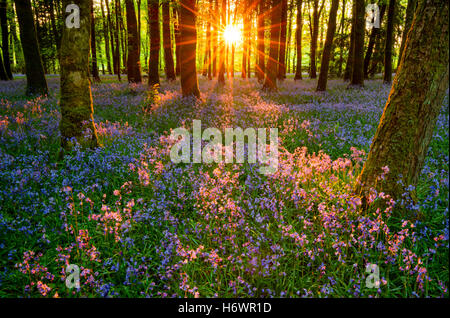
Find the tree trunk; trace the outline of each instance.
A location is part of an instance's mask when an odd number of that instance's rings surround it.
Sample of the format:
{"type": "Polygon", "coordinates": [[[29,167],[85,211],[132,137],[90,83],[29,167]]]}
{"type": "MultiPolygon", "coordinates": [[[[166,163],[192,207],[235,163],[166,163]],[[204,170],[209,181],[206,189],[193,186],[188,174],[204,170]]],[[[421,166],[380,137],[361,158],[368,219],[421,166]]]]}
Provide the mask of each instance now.
{"type": "Polygon", "coordinates": [[[278,64],[279,42],[280,33],[281,13],[281,0],[272,0],[271,22],[270,43],[269,59],[268,60],[266,72],[266,77],[263,85],[263,89],[270,90],[277,90],[277,84],[276,82],[278,70],[278,64]]]}
{"type": "Polygon", "coordinates": [[[265,8],[265,0],[260,0],[258,4],[258,12],[257,23],[258,27],[257,34],[257,60],[258,58],[256,69],[256,75],[259,82],[261,82],[264,80],[265,68],[265,13],[266,15],[265,8]]]}
{"type": "Polygon", "coordinates": [[[400,61],[402,53],[403,53],[404,46],[410,27],[411,29],[411,24],[417,4],[417,0],[408,0],[406,11],[405,22],[404,29],[403,29],[401,45],[399,53],[399,61],[400,61]]]}
{"type": "Polygon", "coordinates": [[[196,48],[197,42],[196,19],[196,0],[180,0],[180,25],[181,37],[180,41],[182,44],[180,54],[180,59],[181,63],[180,67],[181,75],[181,82],[182,94],[184,97],[193,96],[200,98],[200,92],[198,87],[198,83],[196,65],[196,48]]]}
{"type": "Polygon", "coordinates": [[[247,61],[248,47],[248,43],[247,39],[249,36],[249,23],[250,23],[249,19],[249,15],[248,11],[249,3],[247,0],[244,0],[242,5],[243,7],[243,25],[244,29],[243,38],[243,47],[241,75],[242,78],[247,78],[247,61]]]}
{"type": "Polygon", "coordinates": [[[170,28],[170,4],[167,0],[162,3],[163,28],[163,46],[164,50],[165,70],[166,76],[168,80],[174,80],[176,79],[175,75],[174,64],[172,49],[172,44],[170,28]]]}
{"type": "Polygon", "coordinates": [[[61,117],[60,126],[62,146],[67,149],[72,146],[70,139],[74,137],[82,144],[92,148],[98,145],[97,135],[93,115],[93,104],[90,85],[89,74],[90,27],[90,0],[63,0],[63,8],[72,3],[74,3],[80,8],[80,28],[71,28],[63,27],[63,32],[61,46],[61,95],[60,99],[61,117]],[[85,140],[83,134],[86,129],[90,129],[92,134],[91,140],[85,140]]]}
{"type": "Polygon", "coordinates": [[[103,28],[105,41],[105,52],[107,64],[107,69],[109,74],[112,74],[111,62],[110,58],[111,54],[110,55],[109,36],[109,30],[108,32],[109,25],[107,20],[105,14],[103,6],[103,0],[102,0],[101,5],[100,3],[101,8],[103,24],[103,28]]]}
{"type": "Polygon", "coordinates": [[[339,5],[339,0],[332,0],[331,7],[329,15],[329,19],[325,43],[323,51],[321,67],[319,77],[317,88],[317,91],[325,91],[327,85],[328,71],[330,58],[334,35],[336,30],[336,22],[337,12],[339,5]]]}
{"type": "MultiPolygon", "coordinates": [[[[374,48],[376,41],[377,38],[379,34],[380,28],[378,28],[372,27],[371,33],[369,41],[368,46],[364,60],[364,75],[365,79],[368,78],[369,72],[369,67],[374,48]]],[[[380,16],[379,18],[380,24],[382,20],[385,12],[386,6],[387,5],[383,3],[381,6],[380,11],[380,16]]]]}
{"type": "Polygon", "coordinates": [[[1,81],[5,81],[9,80],[9,79],[5,70],[3,61],[1,52],[0,54],[0,79],[1,81]]]}
{"type": "Polygon", "coordinates": [[[96,41],[95,34],[95,25],[94,8],[93,3],[94,2],[90,1],[90,5],[91,23],[91,44],[92,64],[92,76],[95,82],[99,82],[101,81],[99,75],[98,67],[97,62],[96,41]]]}
{"type": "Polygon", "coordinates": [[[117,70],[118,80],[121,81],[121,69],[120,48],[120,35],[119,20],[120,4],[120,0],[116,0],[115,3],[115,8],[116,30],[115,37],[116,41],[115,46],[115,52],[116,66],[117,70]]]}
{"type": "Polygon", "coordinates": [[[303,24],[302,15],[302,0],[297,0],[297,19],[296,40],[296,53],[297,51],[296,71],[294,79],[297,80],[302,79],[302,28],[303,24]]]}
{"type": "MultiPolygon", "coordinates": [[[[226,43],[223,35],[222,34],[221,39],[219,45],[220,50],[219,55],[219,65],[218,80],[218,84],[221,85],[225,84],[225,57],[226,43]]],[[[226,6],[227,2],[226,0],[222,0],[221,5],[221,27],[224,29],[226,25],[226,6]]]]}
{"type": "Polygon", "coordinates": [[[350,80],[352,76],[353,58],[354,54],[355,38],[355,26],[356,22],[355,21],[356,17],[355,15],[356,7],[355,9],[356,3],[356,1],[353,1],[352,6],[352,21],[351,25],[350,38],[349,47],[346,66],[344,73],[344,78],[343,76],[344,81],[348,81],[350,80]]]}
{"type": "Polygon", "coordinates": [[[11,70],[10,58],[9,51],[9,36],[7,20],[7,1],[5,0],[1,0],[0,3],[0,20],[2,36],[2,44],[3,64],[7,79],[12,80],[13,76],[11,70]]]}
{"type": "Polygon", "coordinates": [[[392,50],[393,42],[394,20],[396,0],[390,0],[389,2],[388,9],[386,37],[385,47],[384,62],[384,80],[383,78],[384,83],[391,83],[392,79],[392,50]]]}
{"type": "Polygon", "coordinates": [[[364,46],[365,24],[365,9],[364,0],[355,0],[355,35],[354,39],[353,60],[351,81],[350,86],[356,87],[360,87],[364,86],[364,46]]]}
{"type": "Polygon", "coordinates": [[[136,15],[133,0],[125,0],[126,8],[126,15],[128,42],[128,49],[127,70],[128,82],[133,83],[142,83],[140,60],[139,47],[139,41],[137,23],[136,15]]]}
{"type": "MultiPolygon", "coordinates": [[[[30,0],[15,0],[16,12],[19,23],[21,41],[25,62],[27,82],[26,94],[29,95],[39,94],[46,95],[48,91],[47,83],[45,77],[44,70],[38,44],[36,32],[30,0]]],[[[89,11],[86,12],[88,15],[89,11]]]]}
{"type": "Polygon", "coordinates": [[[180,25],[179,27],[180,18],[179,9],[178,9],[174,7],[173,12],[174,16],[176,16],[174,24],[174,29],[175,47],[176,63],[175,70],[176,76],[180,76],[180,68],[181,64],[180,57],[180,25]]]}
{"type": "MultiPolygon", "coordinates": [[[[448,64],[449,58],[448,38],[449,34],[449,6],[448,1],[438,0],[420,0],[405,44],[405,48],[385,107],[371,146],[369,154],[355,189],[356,193],[364,195],[371,187],[390,195],[394,200],[401,198],[406,188],[410,185],[416,186],[429,147],[437,117],[443,105],[443,99],[448,88],[449,72],[448,64]],[[384,179],[377,179],[385,166],[390,169],[384,179]]],[[[414,190],[411,195],[414,200],[415,196],[414,190]]]]}
{"type": "Polygon", "coordinates": [[[316,55],[317,45],[319,26],[319,18],[320,18],[318,6],[319,4],[319,0],[314,0],[313,3],[313,10],[312,31],[311,39],[310,52],[310,78],[316,78],[316,55]]]}
{"type": "Polygon", "coordinates": [[[148,84],[151,88],[155,85],[160,83],[159,76],[159,63],[160,41],[159,13],[159,0],[148,0],[148,11],[150,30],[150,48],[149,67],[148,84]]]}
{"type": "Polygon", "coordinates": [[[285,61],[286,53],[286,46],[287,24],[287,0],[281,0],[281,19],[280,40],[280,44],[278,60],[278,71],[277,78],[281,80],[285,79],[286,77],[286,65],[285,61]]]}

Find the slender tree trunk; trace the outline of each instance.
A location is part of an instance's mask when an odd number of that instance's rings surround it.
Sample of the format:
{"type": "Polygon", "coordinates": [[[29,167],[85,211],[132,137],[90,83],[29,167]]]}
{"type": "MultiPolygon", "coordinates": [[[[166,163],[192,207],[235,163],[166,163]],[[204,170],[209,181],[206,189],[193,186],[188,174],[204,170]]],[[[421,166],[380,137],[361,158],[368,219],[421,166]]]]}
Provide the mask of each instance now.
{"type": "MultiPolygon", "coordinates": [[[[225,65],[226,43],[224,38],[222,34],[221,39],[219,45],[220,49],[219,56],[219,65],[218,80],[218,84],[223,85],[225,82],[225,65]]],[[[221,5],[221,24],[222,28],[225,28],[227,22],[226,19],[226,7],[227,2],[226,0],[222,0],[221,5]]]]}
{"type": "MultiPolygon", "coordinates": [[[[443,105],[443,99],[448,88],[449,72],[449,49],[448,45],[449,31],[449,1],[435,0],[420,0],[405,44],[405,48],[385,107],[367,158],[355,189],[356,193],[364,195],[371,187],[390,195],[394,200],[401,198],[406,188],[410,185],[416,186],[429,147],[437,117],[443,105]],[[386,165],[389,170],[384,180],[379,177],[386,165]]],[[[414,190],[410,195],[415,199],[414,190]]]]}
{"type": "Polygon", "coordinates": [[[60,126],[62,146],[67,149],[72,147],[70,139],[74,137],[82,144],[91,147],[96,147],[98,143],[97,135],[93,115],[93,102],[91,92],[89,76],[89,58],[91,27],[90,0],[63,0],[63,8],[72,3],[76,4],[80,10],[80,28],[68,28],[64,26],[61,45],[61,95],[60,99],[61,117],[60,126]],[[91,139],[86,141],[83,134],[86,129],[90,129],[92,134],[91,139]]]}
{"type": "Polygon", "coordinates": [[[115,52],[116,66],[117,70],[118,80],[121,81],[121,69],[120,48],[120,35],[119,20],[120,4],[120,0],[116,0],[115,3],[115,11],[116,27],[115,40],[116,38],[115,48],[115,52]]]}
{"type": "Polygon", "coordinates": [[[167,0],[162,3],[163,27],[163,45],[164,49],[165,69],[166,76],[168,80],[174,80],[176,79],[174,67],[174,63],[172,49],[172,44],[170,28],[170,4],[167,0]]]}
{"type": "Polygon", "coordinates": [[[198,87],[198,83],[196,65],[196,48],[197,42],[196,19],[197,10],[196,0],[180,0],[180,19],[181,43],[182,43],[180,55],[181,67],[181,84],[182,94],[184,97],[193,96],[200,98],[200,92],[198,87]]]}
{"type": "Polygon", "coordinates": [[[159,63],[160,41],[160,36],[159,13],[159,0],[148,0],[148,10],[150,30],[150,50],[149,67],[148,84],[151,88],[155,85],[160,83],[159,76],[159,63]]]}
{"type": "Polygon", "coordinates": [[[250,24],[249,17],[248,8],[250,4],[247,0],[244,0],[242,6],[243,4],[243,24],[244,28],[243,41],[243,47],[242,62],[241,77],[243,78],[247,78],[247,64],[248,44],[247,39],[249,36],[249,22],[250,24]]]}
{"type": "Polygon", "coordinates": [[[114,42],[115,40],[114,30],[114,26],[112,22],[111,13],[109,7],[109,0],[105,0],[105,1],[107,12],[108,27],[110,34],[110,41],[112,57],[113,65],[113,70],[114,74],[118,75],[117,60],[116,51],[114,42]]]}
{"type": "Polygon", "coordinates": [[[103,0],[101,2],[101,8],[103,24],[103,28],[105,41],[105,52],[107,65],[107,69],[109,74],[112,74],[111,62],[110,58],[111,56],[110,52],[109,39],[109,24],[105,16],[105,14],[103,4],[103,0]]]}
{"type": "Polygon", "coordinates": [[[417,0],[408,0],[406,11],[405,19],[405,23],[402,35],[401,48],[400,46],[399,57],[399,61],[400,61],[403,51],[405,42],[410,28],[411,28],[411,24],[413,19],[415,10],[417,6],[417,0]]]}
{"type": "Polygon", "coordinates": [[[321,11],[323,8],[325,1],[326,0],[323,0],[321,7],[319,11],[319,0],[313,0],[313,9],[312,32],[311,40],[310,59],[310,78],[315,78],[317,77],[316,70],[316,57],[317,45],[319,29],[319,22],[321,11]]]}
{"type": "Polygon", "coordinates": [[[93,3],[94,2],[90,1],[90,5],[91,23],[91,47],[92,67],[92,76],[95,82],[100,82],[101,80],[100,79],[97,62],[96,42],[95,33],[95,23],[94,8],[93,3]]]}
{"type": "Polygon", "coordinates": [[[297,0],[297,19],[296,40],[296,53],[297,51],[296,71],[294,79],[297,80],[302,79],[302,28],[303,24],[302,13],[303,13],[302,8],[302,0],[297,0]]]}
{"type": "Polygon", "coordinates": [[[267,0],[259,0],[258,7],[258,12],[257,23],[258,27],[257,34],[257,62],[256,71],[257,69],[256,75],[259,82],[264,81],[265,71],[265,17],[266,13],[265,2],[267,0]]]}
{"type": "Polygon", "coordinates": [[[329,21],[328,23],[326,39],[323,51],[321,67],[318,82],[317,91],[325,91],[327,86],[328,71],[331,51],[333,43],[333,40],[336,29],[336,22],[337,12],[339,5],[339,0],[332,0],[331,5],[329,16],[329,21]]]}
{"type": "Polygon", "coordinates": [[[266,74],[265,80],[263,85],[263,89],[270,90],[277,90],[277,85],[276,81],[278,72],[278,64],[279,42],[280,35],[281,13],[281,0],[272,0],[271,23],[270,48],[269,57],[267,65],[266,74]]]}
{"type": "MultiPolygon", "coordinates": [[[[212,49],[212,45],[211,28],[211,20],[207,20],[207,30],[206,34],[207,44],[207,58],[208,62],[207,67],[207,75],[209,80],[212,80],[212,62],[213,64],[212,57],[212,52],[211,54],[212,49]]],[[[212,0],[210,0],[208,3],[209,6],[208,9],[209,14],[212,16],[212,0]]]]}
{"type": "Polygon", "coordinates": [[[384,83],[390,83],[392,80],[392,54],[393,38],[394,24],[394,20],[396,1],[394,0],[389,1],[388,9],[386,39],[385,45],[384,66],[384,80],[383,78],[384,83]]]}
{"type": "Polygon", "coordinates": [[[21,41],[25,62],[27,82],[26,93],[28,95],[40,94],[45,95],[48,93],[47,83],[45,77],[44,70],[39,48],[30,0],[15,0],[16,12],[19,23],[20,35],[21,41]]]}
{"type": "MultiPolygon", "coordinates": [[[[364,60],[364,77],[368,79],[369,71],[369,67],[374,48],[376,41],[377,38],[379,34],[380,28],[378,28],[372,27],[371,33],[369,41],[368,46],[364,60]]],[[[385,11],[387,5],[383,3],[381,6],[380,11],[380,17],[379,19],[381,24],[385,11]]]]}
{"type": "Polygon", "coordinates": [[[365,24],[365,9],[364,0],[355,0],[355,33],[353,55],[352,75],[351,80],[350,86],[356,87],[360,87],[364,86],[364,46],[365,24]]]}
{"type": "Polygon", "coordinates": [[[128,41],[128,49],[127,70],[128,82],[133,83],[142,83],[141,70],[139,48],[139,41],[136,15],[133,0],[125,0],[126,8],[126,16],[128,41]]]}
{"type": "MultiPolygon", "coordinates": [[[[217,64],[218,44],[218,29],[217,22],[213,23],[212,26],[213,27],[212,34],[213,32],[212,39],[212,43],[213,41],[212,48],[212,77],[216,77],[217,75],[217,64]]],[[[218,21],[219,17],[218,12],[218,0],[215,0],[214,3],[213,15],[212,16],[214,17],[215,21],[218,21]]],[[[210,7],[212,4],[213,0],[210,0],[210,7]]]]}
{"type": "Polygon", "coordinates": [[[285,62],[286,52],[286,45],[287,23],[287,0],[281,0],[281,16],[280,41],[279,39],[280,44],[278,60],[278,72],[277,77],[280,81],[286,78],[286,66],[285,62]]]}
{"type": "Polygon", "coordinates": [[[11,65],[9,51],[9,34],[7,20],[7,0],[0,0],[0,20],[2,36],[2,47],[3,61],[4,69],[7,79],[12,80],[13,76],[11,70],[11,65]]]}
{"type": "Polygon", "coordinates": [[[176,16],[176,18],[174,23],[174,27],[175,47],[176,63],[175,70],[176,76],[180,76],[180,68],[181,64],[180,55],[180,45],[181,47],[180,38],[180,10],[174,7],[173,10],[174,16],[176,16]]]}
{"type": "Polygon", "coordinates": [[[356,1],[354,0],[352,4],[352,19],[350,37],[349,47],[347,59],[346,66],[344,73],[344,81],[347,81],[351,79],[352,75],[353,59],[354,55],[355,39],[355,27],[356,21],[355,23],[356,15],[356,1]]]}

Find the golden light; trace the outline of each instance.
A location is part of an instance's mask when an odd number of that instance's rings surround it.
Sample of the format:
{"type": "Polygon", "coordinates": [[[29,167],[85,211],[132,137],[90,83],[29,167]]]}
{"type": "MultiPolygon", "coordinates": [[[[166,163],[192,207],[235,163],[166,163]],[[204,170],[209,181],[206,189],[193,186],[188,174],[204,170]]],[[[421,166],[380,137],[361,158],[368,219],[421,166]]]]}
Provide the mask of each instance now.
{"type": "Polygon", "coordinates": [[[228,25],[227,25],[223,33],[225,40],[227,43],[228,44],[235,44],[240,41],[242,40],[242,34],[240,30],[236,25],[230,24],[228,25]]]}

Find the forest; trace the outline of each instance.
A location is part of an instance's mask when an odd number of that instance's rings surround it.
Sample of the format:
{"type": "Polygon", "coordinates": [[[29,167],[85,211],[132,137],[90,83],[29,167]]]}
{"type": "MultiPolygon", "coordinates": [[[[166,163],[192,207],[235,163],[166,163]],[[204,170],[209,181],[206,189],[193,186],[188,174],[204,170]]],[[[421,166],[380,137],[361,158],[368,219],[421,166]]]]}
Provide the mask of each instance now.
{"type": "Polygon", "coordinates": [[[138,298],[449,298],[449,1],[441,0],[0,0],[0,298],[138,298]]]}

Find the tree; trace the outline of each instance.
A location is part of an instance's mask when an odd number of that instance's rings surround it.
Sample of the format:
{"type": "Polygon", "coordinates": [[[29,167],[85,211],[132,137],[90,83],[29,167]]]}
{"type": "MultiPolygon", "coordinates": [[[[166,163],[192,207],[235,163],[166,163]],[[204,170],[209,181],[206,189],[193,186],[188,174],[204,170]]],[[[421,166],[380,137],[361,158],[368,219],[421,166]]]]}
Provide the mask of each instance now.
{"type": "Polygon", "coordinates": [[[197,42],[196,19],[197,12],[196,5],[196,0],[180,0],[180,26],[181,32],[180,37],[181,47],[180,56],[181,66],[180,64],[182,96],[194,96],[200,99],[200,92],[198,87],[198,83],[196,65],[196,48],[197,42]]]}
{"type": "Polygon", "coordinates": [[[351,79],[350,86],[357,87],[362,87],[364,84],[364,46],[365,24],[365,9],[364,0],[355,0],[354,13],[355,17],[353,21],[355,24],[354,30],[354,34],[353,61],[351,73],[352,74],[351,79]]]}
{"type": "Polygon", "coordinates": [[[120,0],[116,0],[115,3],[115,61],[116,73],[118,77],[118,80],[121,81],[121,71],[120,50],[120,29],[119,25],[120,5],[120,0]]]}
{"type": "Polygon", "coordinates": [[[408,0],[405,17],[405,23],[402,35],[402,39],[399,54],[400,59],[403,52],[404,46],[407,36],[409,30],[411,26],[411,23],[414,16],[414,12],[416,8],[417,2],[417,0],[408,0]]]}
{"type": "Polygon", "coordinates": [[[150,50],[149,67],[148,84],[151,88],[155,85],[160,83],[159,76],[159,63],[160,41],[160,35],[159,12],[159,0],[148,0],[148,11],[150,30],[150,50]]]}
{"type": "MultiPolygon", "coordinates": [[[[223,34],[221,35],[219,46],[219,63],[218,80],[218,84],[220,85],[224,85],[225,83],[225,51],[226,43],[223,34]]],[[[227,2],[226,0],[222,0],[221,3],[221,17],[220,21],[222,29],[225,29],[227,21],[226,20],[226,6],[227,2]]]]}
{"type": "Polygon", "coordinates": [[[133,0],[125,0],[126,8],[126,15],[128,42],[128,49],[127,70],[128,82],[133,83],[141,83],[142,81],[141,74],[139,41],[136,15],[133,0]]]}
{"type": "Polygon", "coordinates": [[[164,0],[162,4],[163,36],[164,59],[165,63],[165,70],[166,76],[168,80],[175,80],[176,78],[175,73],[173,56],[172,49],[172,44],[170,28],[170,0],[164,0]]]}
{"type": "Polygon", "coordinates": [[[173,10],[174,22],[174,28],[175,48],[175,53],[176,59],[175,57],[176,62],[175,71],[176,76],[180,76],[180,67],[181,63],[180,58],[180,31],[179,22],[180,20],[179,11],[178,7],[174,6],[173,10]]]}
{"type": "MultiPolygon", "coordinates": [[[[364,60],[364,77],[368,79],[369,71],[369,67],[375,44],[376,41],[379,34],[380,28],[372,27],[372,28],[367,49],[366,54],[364,60]]],[[[379,21],[381,22],[385,13],[386,5],[385,3],[382,3],[380,9],[379,21]]]]}
{"type": "Polygon", "coordinates": [[[11,70],[9,50],[9,36],[7,20],[7,0],[0,0],[0,20],[2,36],[2,44],[3,64],[5,73],[7,79],[12,80],[13,76],[11,70]]]}
{"type": "Polygon", "coordinates": [[[302,0],[297,0],[297,19],[296,40],[297,59],[296,64],[296,71],[294,79],[297,80],[302,79],[302,27],[303,23],[302,16],[302,0]]]}
{"type": "Polygon", "coordinates": [[[257,59],[256,74],[258,81],[262,82],[264,80],[265,68],[265,10],[265,0],[259,0],[258,5],[258,10],[257,23],[258,27],[257,32],[257,59]]]}
{"type": "MultiPolygon", "coordinates": [[[[317,44],[319,32],[319,27],[320,17],[325,4],[325,0],[323,0],[319,10],[319,0],[313,0],[313,13],[312,22],[311,37],[310,60],[310,78],[316,78],[316,58],[317,44]]],[[[310,20],[311,22],[311,17],[310,20]]]]}
{"type": "Polygon", "coordinates": [[[280,33],[281,13],[281,0],[272,0],[271,22],[270,39],[270,44],[269,57],[266,70],[266,75],[265,80],[263,85],[263,89],[270,90],[277,90],[277,85],[276,81],[278,72],[278,64],[279,42],[280,33]]]}
{"type": "Polygon", "coordinates": [[[384,65],[384,77],[383,79],[384,83],[390,83],[392,80],[392,51],[393,39],[394,23],[394,19],[396,0],[389,0],[387,20],[386,40],[385,44],[384,65]]]}
{"type": "Polygon", "coordinates": [[[286,64],[285,60],[286,56],[286,46],[287,24],[287,0],[281,0],[281,22],[279,46],[278,63],[278,71],[277,78],[281,80],[282,80],[286,78],[286,64]]]}
{"type": "Polygon", "coordinates": [[[97,134],[94,122],[93,112],[93,104],[89,76],[89,59],[91,27],[90,0],[63,0],[63,6],[64,8],[73,3],[79,7],[79,28],[75,28],[63,27],[60,56],[61,60],[61,95],[60,99],[61,117],[60,126],[62,146],[67,149],[71,147],[70,139],[74,137],[82,144],[91,147],[96,147],[98,144],[97,134]],[[86,129],[90,129],[92,135],[88,141],[84,139],[83,134],[86,129]]]}
{"type": "Polygon", "coordinates": [[[107,69],[109,74],[112,74],[111,62],[110,57],[111,56],[109,42],[109,24],[106,18],[104,9],[103,4],[103,0],[102,0],[100,5],[101,9],[102,16],[103,28],[105,43],[105,52],[107,65],[107,69]]]}
{"type": "Polygon", "coordinates": [[[356,1],[353,1],[352,6],[352,21],[351,26],[350,37],[346,67],[344,73],[344,78],[343,76],[344,81],[348,81],[351,79],[352,73],[353,60],[354,52],[355,32],[355,11],[356,1]]]}
{"type": "Polygon", "coordinates": [[[322,61],[321,66],[317,88],[317,91],[326,91],[328,72],[330,58],[333,42],[334,35],[336,30],[336,22],[337,12],[339,5],[339,0],[332,0],[330,12],[326,38],[322,56],[322,61]]]}
{"type": "MultiPolygon", "coordinates": [[[[390,195],[395,199],[401,198],[407,186],[416,185],[424,162],[433,133],[434,127],[448,86],[449,74],[449,48],[448,44],[449,32],[449,2],[444,0],[420,0],[405,44],[405,48],[386,104],[366,161],[356,186],[356,193],[364,195],[371,187],[390,195]],[[376,180],[386,165],[389,171],[384,180],[376,180]]],[[[411,195],[414,200],[415,195],[413,191],[411,195]]]]}
{"type": "Polygon", "coordinates": [[[19,24],[21,42],[25,61],[26,75],[27,81],[26,94],[29,95],[39,94],[46,95],[48,91],[47,83],[45,77],[43,65],[39,49],[39,45],[37,39],[36,30],[33,18],[33,14],[30,0],[15,0],[16,12],[19,24]]]}
{"type": "Polygon", "coordinates": [[[0,79],[1,81],[5,81],[9,80],[9,79],[5,70],[2,57],[2,55],[0,52],[0,79]]]}
{"type": "Polygon", "coordinates": [[[92,76],[95,82],[100,82],[99,71],[98,72],[97,59],[96,47],[95,30],[95,22],[94,9],[93,2],[92,0],[90,4],[91,24],[91,44],[92,64],[92,76]]]}

